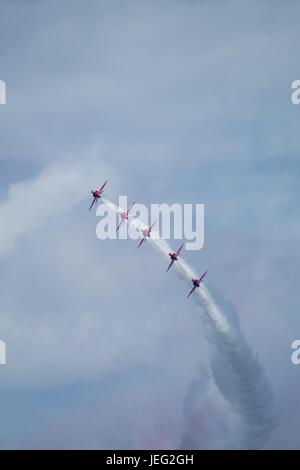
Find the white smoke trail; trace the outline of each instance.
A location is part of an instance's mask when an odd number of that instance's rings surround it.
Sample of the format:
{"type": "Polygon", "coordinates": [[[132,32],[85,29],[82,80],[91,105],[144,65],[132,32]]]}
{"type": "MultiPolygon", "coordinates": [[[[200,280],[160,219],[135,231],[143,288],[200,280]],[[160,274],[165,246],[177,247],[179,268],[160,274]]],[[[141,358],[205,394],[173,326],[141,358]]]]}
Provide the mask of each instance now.
{"type": "MultiPolygon", "coordinates": [[[[215,300],[205,285],[201,282],[201,286],[193,294],[197,304],[201,307],[202,317],[206,322],[209,341],[213,347],[213,357],[211,366],[214,379],[219,390],[231,406],[232,410],[237,413],[240,418],[240,426],[239,435],[240,445],[235,447],[250,449],[261,448],[266,442],[272,430],[276,424],[276,416],[272,391],[270,385],[260,364],[253,355],[243,336],[235,326],[231,325],[226,316],[222,313],[215,300]]],[[[188,282],[192,288],[191,280],[199,277],[181,256],[173,266],[180,277],[188,282]]],[[[169,261],[169,254],[172,250],[166,241],[159,239],[157,232],[153,231],[152,238],[148,238],[149,243],[169,261]]],[[[135,226],[138,231],[145,224],[136,218],[129,219],[128,223],[135,226]]],[[[102,199],[114,212],[119,213],[121,209],[110,201],[102,199]]]]}

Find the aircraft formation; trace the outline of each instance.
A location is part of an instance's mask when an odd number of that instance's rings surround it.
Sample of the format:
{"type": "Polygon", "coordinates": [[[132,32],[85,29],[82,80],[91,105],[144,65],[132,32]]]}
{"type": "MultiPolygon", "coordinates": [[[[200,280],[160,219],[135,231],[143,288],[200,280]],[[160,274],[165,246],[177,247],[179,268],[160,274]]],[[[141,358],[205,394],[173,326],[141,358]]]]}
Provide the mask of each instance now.
{"type": "MultiPolygon", "coordinates": [[[[100,188],[101,189],[91,190],[93,198],[92,202],[89,208],[90,211],[94,204],[99,202],[104,191],[104,189],[107,183],[107,179],[100,188]]],[[[120,221],[117,227],[116,232],[118,232],[123,222],[128,221],[130,212],[135,204],[135,202],[133,202],[126,211],[119,211],[120,221]]],[[[185,244],[182,244],[176,252],[170,252],[169,255],[171,261],[166,270],[167,273],[173,265],[178,259],[185,244]]],[[[156,220],[152,225],[147,228],[141,230],[142,234],[142,238],[138,245],[138,249],[151,235],[151,231],[156,223],[156,220]]],[[[199,288],[201,283],[206,275],[208,271],[207,271],[198,279],[190,279],[193,285],[192,289],[187,296],[188,299],[197,288],[199,288]]]]}

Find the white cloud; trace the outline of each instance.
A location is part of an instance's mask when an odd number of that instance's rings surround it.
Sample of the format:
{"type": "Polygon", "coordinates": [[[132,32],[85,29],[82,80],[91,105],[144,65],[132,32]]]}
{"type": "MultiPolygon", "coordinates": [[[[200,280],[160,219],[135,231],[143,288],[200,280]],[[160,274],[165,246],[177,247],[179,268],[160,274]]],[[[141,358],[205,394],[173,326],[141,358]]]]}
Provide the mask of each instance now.
{"type": "Polygon", "coordinates": [[[9,187],[7,199],[0,204],[0,219],[3,225],[0,234],[0,256],[12,249],[17,239],[22,236],[31,234],[42,227],[47,223],[52,224],[62,214],[70,210],[84,200],[88,201],[90,194],[90,186],[99,187],[106,179],[110,179],[110,185],[114,185],[116,181],[115,175],[101,154],[101,149],[93,148],[92,150],[80,158],[66,158],[47,166],[36,178],[13,184],[9,187]]]}

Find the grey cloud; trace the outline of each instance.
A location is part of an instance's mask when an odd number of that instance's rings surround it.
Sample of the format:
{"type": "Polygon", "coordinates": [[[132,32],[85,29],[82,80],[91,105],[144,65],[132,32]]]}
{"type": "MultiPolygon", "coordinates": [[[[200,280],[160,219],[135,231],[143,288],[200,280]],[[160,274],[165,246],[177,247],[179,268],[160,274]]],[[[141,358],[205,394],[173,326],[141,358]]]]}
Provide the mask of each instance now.
{"type": "Polygon", "coordinates": [[[207,365],[208,352],[200,321],[186,305],[183,286],[174,287],[158,257],[146,248],[138,254],[133,243],[101,243],[95,237],[96,218],[87,212],[89,190],[101,179],[109,178],[109,194],[114,200],[119,192],[149,203],[165,201],[204,202],[206,206],[205,248],[193,256],[193,264],[208,267],[210,278],[238,310],[241,327],[269,374],[282,407],[282,417],[268,447],[299,447],[297,428],[297,368],[289,366],[289,345],[298,333],[297,281],[299,277],[298,234],[299,109],[290,102],[290,82],[298,78],[299,4],[275,2],[100,2],[42,2],[3,1],[1,7],[1,77],[7,84],[7,105],[0,107],[1,202],[0,207],[1,233],[0,337],[8,341],[8,367],[0,369],[3,419],[0,431],[2,447],[177,447],[201,419],[204,424],[197,432],[200,448],[228,447],[227,430],[231,420],[222,409],[219,395],[213,392],[211,400],[201,401],[201,394],[213,387],[206,373],[189,408],[189,386],[207,365]],[[80,397],[64,407],[59,399],[66,387],[66,397],[80,397]],[[17,422],[31,423],[26,438],[17,422]]]}

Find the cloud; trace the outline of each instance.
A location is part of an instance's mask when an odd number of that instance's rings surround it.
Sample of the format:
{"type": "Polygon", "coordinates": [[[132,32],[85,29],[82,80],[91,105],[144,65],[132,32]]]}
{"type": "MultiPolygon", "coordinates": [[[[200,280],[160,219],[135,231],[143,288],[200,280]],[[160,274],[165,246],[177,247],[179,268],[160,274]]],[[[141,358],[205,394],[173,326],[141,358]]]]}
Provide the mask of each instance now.
{"type": "MultiPolygon", "coordinates": [[[[0,430],[2,446],[123,447],[177,445],[187,429],[181,406],[186,391],[207,359],[207,346],[196,317],[185,312],[184,288],[174,289],[159,259],[146,248],[137,256],[133,243],[100,243],[95,236],[96,219],[87,212],[89,190],[109,177],[108,195],[114,200],[119,193],[144,202],[202,202],[206,205],[205,248],[193,256],[193,264],[209,268],[210,280],[220,287],[241,314],[241,327],[266,368],[283,403],[283,417],[270,447],[299,446],[295,421],[288,427],[297,400],[289,385],[297,373],[289,365],[289,346],[298,329],[297,284],[299,267],[298,244],[298,135],[299,109],[290,102],[290,84],[298,75],[299,6],[295,1],[283,6],[272,2],[174,2],[88,2],[65,3],[45,1],[38,3],[2,2],[0,26],[4,38],[1,48],[1,79],[6,80],[8,105],[0,107],[1,176],[0,235],[1,272],[0,338],[7,341],[8,366],[1,369],[1,396],[8,410],[0,430]],[[68,385],[65,402],[78,393],[80,398],[68,407],[61,406],[60,396],[68,385]],[[14,425],[18,422],[33,423],[26,441],[22,427],[14,425]],[[96,387],[93,401],[88,390],[96,387]],[[104,398],[99,389],[109,390],[104,398]]],[[[192,409],[204,423],[200,439],[205,448],[227,446],[227,417],[219,414],[218,395],[192,409]]],[[[202,391],[211,390],[208,376],[200,385],[202,391]]]]}
{"type": "Polygon", "coordinates": [[[95,187],[100,186],[105,179],[110,177],[114,174],[99,153],[94,149],[84,158],[78,159],[66,158],[47,166],[37,177],[13,184],[9,188],[7,198],[0,206],[0,218],[5,224],[0,236],[0,256],[12,249],[18,238],[25,235],[30,235],[47,224],[51,224],[64,213],[71,210],[82,201],[87,199],[90,184],[94,183],[95,187]]]}

